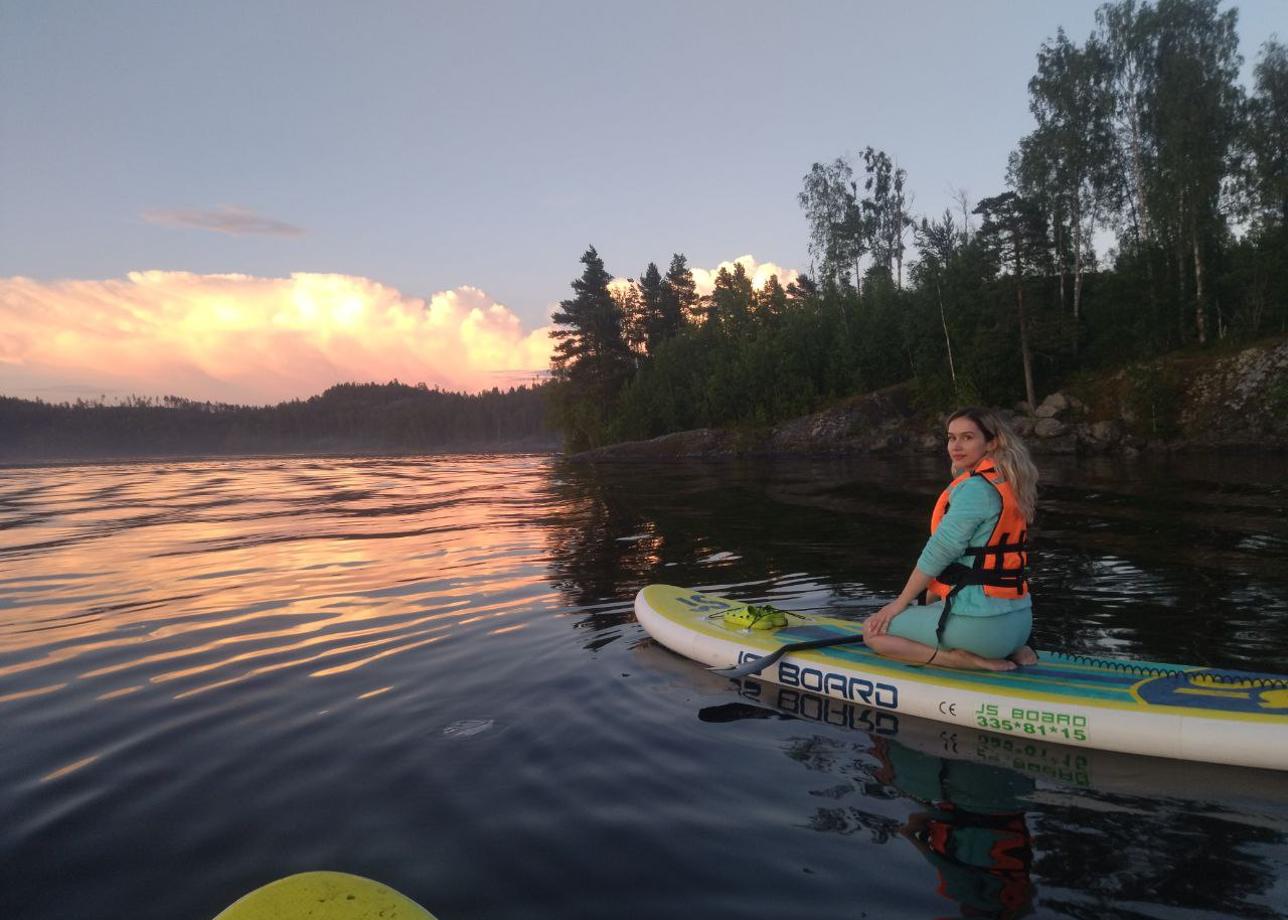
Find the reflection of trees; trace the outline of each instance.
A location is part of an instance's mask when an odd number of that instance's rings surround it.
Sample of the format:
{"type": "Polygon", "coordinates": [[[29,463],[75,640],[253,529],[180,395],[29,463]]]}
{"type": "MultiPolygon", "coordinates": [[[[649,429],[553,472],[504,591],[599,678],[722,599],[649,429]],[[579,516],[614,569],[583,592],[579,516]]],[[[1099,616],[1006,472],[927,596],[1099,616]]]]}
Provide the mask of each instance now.
{"type": "Polygon", "coordinates": [[[685,585],[737,584],[743,586],[765,584],[790,573],[795,580],[839,598],[872,593],[851,579],[879,580],[884,591],[896,590],[906,576],[906,568],[920,546],[924,515],[911,509],[932,501],[919,493],[909,500],[902,488],[874,487],[858,476],[866,467],[853,461],[783,462],[729,460],[694,464],[600,463],[569,461],[555,465],[551,486],[557,510],[546,522],[557,586],[574,604],[589,604],[622,599],[650,582],[661,581],[685,585]],[[892,531],[902,531],[902,543],[887,538],[892,531]],[[870,535],[879,529],[885,536],[875,541],[870,535]]]}
{"type": "Polygon", "coordinates": [[[1275,864],[1265,854],[1266,846],[1284,847],[1286,840],[1284,833],[1216,813],[1195,812],[1193,803],[1174,800],[1142,799],[1129,796],[1099,796],[1089,807],[1045,811],[1038,821],[1042,850],[1034,865],[1046,888],[1077,892],[1076,900],[1060,897],[1048,899],[1047,903],[1074,916],[1101,917],[1106,909],[1125,902],[1146,903],[1193,911],[1210,911],[1214,917],[1281,918],[1281,910],[1259,903],[1279,882],[1275,864]]]}
{"type": "Polygon", "coordinates": [[[1039,643],[1085,653],[1104,653],[1200,663],[1218,667],[1267,669],[1266,649],[1288,645],[1288,572],[1282,564],[1288,544],[1288,516],[1284,515],[1282,469],[1235,463],[1213,466],[1203,458],[1124,465],[1102,460],[1083,469],[1060,469],[1043,485],[1035,560],[1037,593],[1042,605],[1035,629],[1039,643]]]}
{"type": "Polygon", "coordinates": [[[648,502],[637,502],[617,477],[601,475],[595,467],[574,463],[562,463],[555,466],[550,487],[554,498],[551,517],[544,522],[549,543],[549,556],[555,572],[554,585],[575,605],[584,606],[623,599],[633,586],[648,584],[647,574],[654,567],[664,539],[644,509],[648,502]]]}

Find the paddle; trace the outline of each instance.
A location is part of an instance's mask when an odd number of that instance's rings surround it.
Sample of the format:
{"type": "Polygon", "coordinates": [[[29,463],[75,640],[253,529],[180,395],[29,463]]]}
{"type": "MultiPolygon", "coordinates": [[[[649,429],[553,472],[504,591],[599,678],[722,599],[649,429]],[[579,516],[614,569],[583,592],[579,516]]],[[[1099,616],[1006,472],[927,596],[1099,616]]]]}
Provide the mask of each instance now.
{"type": "Polygon", "coordinates": [[[863,643],[864,639],[862,634],[855,635],[835,636],[822,639],[804,641],[782,646],[768,655],[746,661],[740,665],[728,668],[709,668],[715,673],[735,679],[755,675],[787,654],[793,652],[832,646],[863,643]]]}

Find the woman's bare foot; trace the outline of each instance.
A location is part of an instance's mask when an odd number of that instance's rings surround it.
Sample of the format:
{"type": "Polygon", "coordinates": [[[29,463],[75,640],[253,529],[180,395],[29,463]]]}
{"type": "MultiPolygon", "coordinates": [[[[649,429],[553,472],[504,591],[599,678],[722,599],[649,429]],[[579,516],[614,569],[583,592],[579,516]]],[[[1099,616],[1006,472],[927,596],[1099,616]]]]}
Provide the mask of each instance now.
{"type": "Polygon", "coordinates": [[[979,658],[979,663],[977,667],[983,670],[998,671],[1000,672],[1016,670],[1018,666],[1015,662],[1009,659],[993,659],[979,658]]]}
{"type": "Polygon", "coordinates": [[[1037,663],[1039,659],[1035,651],[1027,645],[1023,645],[1009,656],[1009,660],[1019,666],[1029,666],[1037,663]]]}
{"type": "Polygon", "coordinates": [[[962,649],[939,650],[933,663],[942,666],[969,669],[996,671],[1009,671],[1017,668],[1017,663],[1008,659],[992,659],[983,657],[962,649]]]}

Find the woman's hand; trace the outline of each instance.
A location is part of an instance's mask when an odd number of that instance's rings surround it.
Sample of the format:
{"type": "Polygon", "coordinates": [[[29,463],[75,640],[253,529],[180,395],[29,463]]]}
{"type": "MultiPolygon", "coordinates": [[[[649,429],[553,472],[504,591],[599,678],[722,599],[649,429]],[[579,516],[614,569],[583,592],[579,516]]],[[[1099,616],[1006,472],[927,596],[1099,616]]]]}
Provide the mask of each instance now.
{"type": "Polygon", "coordinates": [[[895,600],[881,608],[864,621],[864,634],[870,636],[887,634],[890,621],[905,610],[908,605],[901,600],[895,600]]]}

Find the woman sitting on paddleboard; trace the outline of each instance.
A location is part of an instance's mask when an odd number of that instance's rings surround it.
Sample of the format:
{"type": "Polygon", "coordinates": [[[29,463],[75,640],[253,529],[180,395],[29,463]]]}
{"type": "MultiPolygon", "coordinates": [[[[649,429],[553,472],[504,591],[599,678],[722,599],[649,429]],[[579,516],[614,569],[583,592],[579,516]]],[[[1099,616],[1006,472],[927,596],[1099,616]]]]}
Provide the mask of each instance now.
{"type": "Polygon", "coordinates": [[[1024,445],[996,414],[970,407],[953,414],[948,421],[947,447],[955,477],[939,498],[932,517],[932,534],[900,596],[865,620],[865,643],[879,654],[908,662],[964,668],[1010,670],[1038,659],[1027,643],[1033,622],[1027,579],[1027,528],[1034,515],[1038,474],[1024,445]],[[925,606],[909,606],[925,591],[939,600],[925,606]]]}

